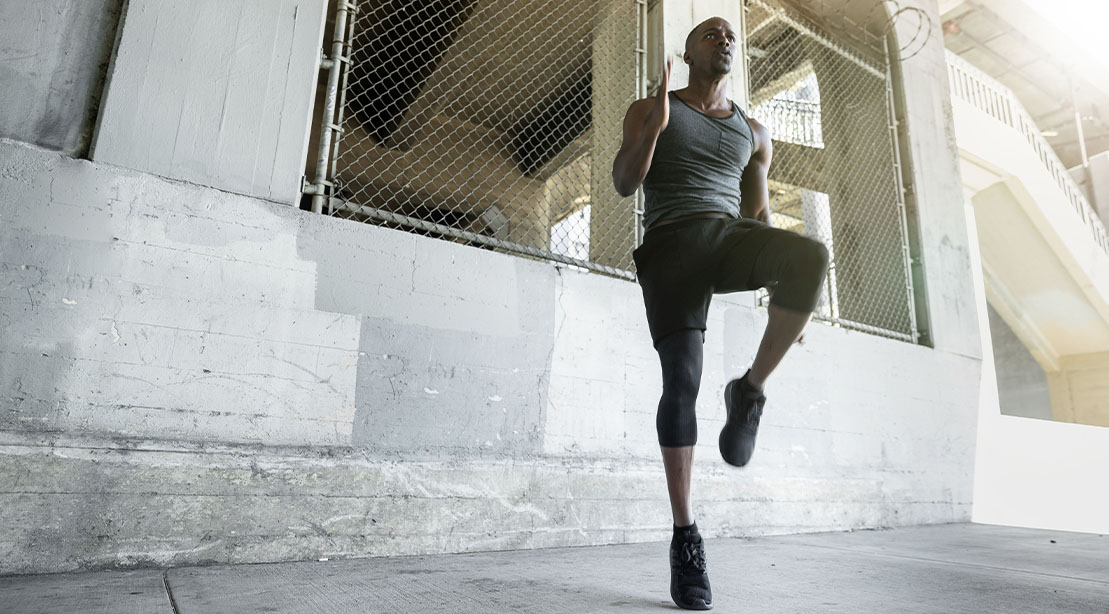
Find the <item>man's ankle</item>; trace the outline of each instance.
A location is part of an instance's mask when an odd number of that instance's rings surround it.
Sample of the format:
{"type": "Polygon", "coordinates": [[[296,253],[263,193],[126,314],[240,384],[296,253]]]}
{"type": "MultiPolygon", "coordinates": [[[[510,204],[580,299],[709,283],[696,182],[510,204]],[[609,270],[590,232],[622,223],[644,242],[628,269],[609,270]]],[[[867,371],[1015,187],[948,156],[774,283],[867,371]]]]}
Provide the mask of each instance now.
{"type": "Polygon", "coordinates": [[[761,393],[766,380],[757,381],[753,378],[752,371],[749,369],[741,379],[742,379],[749,388],[761,393]]]}

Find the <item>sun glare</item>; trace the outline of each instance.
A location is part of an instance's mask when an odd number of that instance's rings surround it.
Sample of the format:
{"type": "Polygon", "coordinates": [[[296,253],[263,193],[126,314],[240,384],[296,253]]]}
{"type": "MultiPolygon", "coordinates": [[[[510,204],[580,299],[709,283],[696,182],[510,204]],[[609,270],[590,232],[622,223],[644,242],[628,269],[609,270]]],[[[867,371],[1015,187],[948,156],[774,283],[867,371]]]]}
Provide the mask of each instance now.
{"type": "Polygon", "coordinates": [[[1070,41],[1105,65],[1109,66],[1109,39],[1105,35],[1105,24],[1109,22],[1109,3],[1105,0],[1026,0],[1027,4],[1044,18],[1062,31],[1070,41]]]}

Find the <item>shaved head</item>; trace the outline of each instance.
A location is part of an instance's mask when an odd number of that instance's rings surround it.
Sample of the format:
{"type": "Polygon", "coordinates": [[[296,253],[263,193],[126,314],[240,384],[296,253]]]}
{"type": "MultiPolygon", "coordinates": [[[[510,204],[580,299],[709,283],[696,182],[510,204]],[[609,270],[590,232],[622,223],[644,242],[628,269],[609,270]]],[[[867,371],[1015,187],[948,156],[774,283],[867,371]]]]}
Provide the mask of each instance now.
{"type": "Polygon", "coordinates": [[[693,28],[687,35],[685,42],[685,50],[689,51],[691,45],[698,33],[711,23],[721,22],[729,29],[731,29],[731,25],[728,21],[721,17],[712,17],[705,20],[693,28]]]}
{"type": "Polygon", "coordinates": [[[738,35],[727,20],[717,16],[705,20],[692,29],[687,36],[682,60],[689,66],[691,71],[700,73],[706,76],[713,75],[725,75],[731,72],[734,57],[737,51],[738,35]]]}

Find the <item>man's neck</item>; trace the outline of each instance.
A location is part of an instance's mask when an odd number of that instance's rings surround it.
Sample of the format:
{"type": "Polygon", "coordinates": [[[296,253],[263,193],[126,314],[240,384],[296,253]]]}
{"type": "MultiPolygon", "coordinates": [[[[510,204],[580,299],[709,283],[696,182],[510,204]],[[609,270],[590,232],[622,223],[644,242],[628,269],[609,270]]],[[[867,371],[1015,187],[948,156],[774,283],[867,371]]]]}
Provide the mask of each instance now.
{"type": "Polygon", "coordinates": [[[711,80],[691,78],[683,93],[687,95],[683,97],[689,103],[703,111],[728,107],[728,101],[726,88],[727,80],[727,74],[711,80]]]}

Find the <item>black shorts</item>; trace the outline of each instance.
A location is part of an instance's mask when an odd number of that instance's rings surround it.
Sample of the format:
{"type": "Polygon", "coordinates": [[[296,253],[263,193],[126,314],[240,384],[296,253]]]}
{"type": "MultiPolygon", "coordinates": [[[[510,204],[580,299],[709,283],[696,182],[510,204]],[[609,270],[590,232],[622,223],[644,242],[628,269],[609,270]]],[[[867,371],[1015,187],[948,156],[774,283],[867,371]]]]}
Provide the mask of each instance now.
{"type": "MultiPolygon", "coordinates": [[[[645,235],[643,243],[633,253],[639,283],[642,288],[649,327],[655,345],[669,333],[682,329],[706,329],[707,315],[712,295],[758,289],[775,283],[782,264],[797,242],[816,242],[793,232],[774,228],[757,220],[712,217],[682,220],[651,229],[645,235]]],[[[817,297],[818,296],[785,297],[785,305],[776,292],[772,302],[792,309],[813,311],[817,297]]]]}

